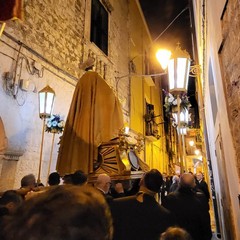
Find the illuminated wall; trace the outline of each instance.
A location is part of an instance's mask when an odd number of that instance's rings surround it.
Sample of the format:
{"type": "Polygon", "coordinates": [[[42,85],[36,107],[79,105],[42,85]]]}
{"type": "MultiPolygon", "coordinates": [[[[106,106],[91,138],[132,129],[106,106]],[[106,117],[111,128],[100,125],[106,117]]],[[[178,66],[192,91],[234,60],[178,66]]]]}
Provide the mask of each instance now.
{"type": "Polygon", "coordinates": [[[130,36],[130,60],[134,70],[133,74],[138,75],[130,77],[130,93],[131,97],[130,110],[130,128],[136,133],[141,133],[144,138],[145,144],[145,151],[139,156],[152,168],[157,168],[162,172],[166,172],[168,159],[166,152],[165,139],[163,127],[161,123],[158,128],[158,133],[161,139],[151,136],[146,136],[146,126],[145,121],[146,107],[146,103],[154,105],[154,116],[161,116],[154,119],[157,123],[163,122],[162,112],[161,93],[162,90],[160,80],[156,78],[155,81],[149,76],[140,76],[142,75],[153,74],[151,65],[156,64],[155,54],[152,50],[152,44],[149,32],[138,5],[134,1],[130,1],[130,36]],[[143,22],[139,20],[143,18],[143,22]]]}
{"type": "Polygon", "coordinates": [[[199,83],[198,91],[202,91],[204,98],[199,100],[204,102],[204,107],[202,111],[206,121],[205,130],[209,145],[209,160],[211,161],[212,169],[210,173],[213,177],[215,188],[215,200],[217,204],[217,212],[219,216],[220,231],[223,239],[233,239],[240,240],[240,223],[239,196],[240,190],[239,177],[240,173],[239,169],[239,158],[240,154],[239,147],[239,87],[237,83],[239,74],[239,42],[234,39],[239,39],[239,5],[234,1],[217,0],[209,1],[193,1],[195,20],[195,26],[197,33],[197,51],[199,58],[199,62],[203,69],[199,83]]]}
{"type": "MultiPolygon", "coordinates": [[[[76,84],[83,71],[79,69],[79,64],[86,60],[89,55],[93,56],[96,60],[96,71],[104,77],[106,81],[119,98],[123,108],[124,120],[130,124],[133,134],[141,133],[145,137],[145,123],[144,118],[145,110],[145,100],[154,105],[156,115],[161,114],[162,108],[160,102],[160,96],[161,88],[159,82],[152,88],[146,83],[147,79],[140,77],[129,77],[131,67],[129,63],[132,59],[136,70],[136,74],[145,74],[144,54],[148,54],[150,59],[149,46],[152,41],[137,0],[103,1],[109,14],[108,49],[108,55],[104,54],[90,39],[91,15],[91,0],[81,1],[70,0],[66,1],[51,1],[43,0],[37,3],[33,1],[25,1],[23,9],[25,18],[21,21],[8,21],[4,33],[1,37],[0,52],[0,115],[4,123],[9,145],[5,156],[0,155],[0,191],[20,187],[20,181],[23,176],[32,173],[37,177],[38,171],[40,146],[41,140],[42,122],[38,115],[38,97],[37,92],[48,84],[56,91],[56,98],[53,113],[61,115],[66,119],[74,90],[76,84]],[[11,73],[13,77],[16,71],[19,74],[13,88],[11,87],[12,77],[6,80],[6,72],[11,73]],[[40,71],[44,68],[43,74],[36,74],[28,70],[34,61],[36,63],[35,67],[40,71]],[[29,83],[29,89],[25,90],[21,88],[20,83],[21,78],[29,83]],[[21,58],[16,65],[18,54],[21,58]]],[[[145,138],[145,150],[140,157],[151,166],[166,172],[166,158],[163,129],[161,124],[159,130],[160,140],[154,141],[145,138]]],[[[43,152],[42,174],[41,179],[45,185],[47,181],[47,171],[49,163],[52,135],[47,133],[45,137],[43,152]]],[[[55,170],[56,161],[58,153],[58,145],[60,134],[58,134],[55,139],[53,150],[53,159],[51,171],[55,170]]],[[[160,121],[160,117],[155,120],[160,121]]]]}

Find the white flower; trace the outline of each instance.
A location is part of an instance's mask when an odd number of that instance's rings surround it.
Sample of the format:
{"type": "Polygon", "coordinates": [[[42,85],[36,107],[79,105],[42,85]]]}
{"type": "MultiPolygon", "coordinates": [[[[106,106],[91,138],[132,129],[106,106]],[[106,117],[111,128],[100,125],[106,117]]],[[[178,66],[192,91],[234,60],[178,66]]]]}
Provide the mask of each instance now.
{"type": "Polygon", "coordinates": [[[51,118],[49,118],[46,124],[46,130],[47,132],[56,133],[62,133],[63,131],[63,129],[65,125],[65,121],[61,119],[59,115],[52,115],[51,118]]]}
{"type": "Polygon", "coordinates": [[[52,124],[53,127],[56,127],[58,125],[57,121],[53,121],[52,124]]]}
{"type": "Polygon", "coordinates": [[[174,101],[174,97],[172,95],[170,98],[169,96],[168,102],[171,103],[174,101]]]}
{"type": "MultiPolygon", "coordinates": [[[[177,99],[175,99],[172,104],[175,105],[177,105],[177,99]]],[[[180,100],[182,99],[179,99],[179,103],[180,105],[182,101],[180,100]]]]}
{"type": "Polygon", "coordinates": [[[59,128],[63,128],[64,126],[64,121],[63,120],[59,122],[58,125],[59,128]]]}

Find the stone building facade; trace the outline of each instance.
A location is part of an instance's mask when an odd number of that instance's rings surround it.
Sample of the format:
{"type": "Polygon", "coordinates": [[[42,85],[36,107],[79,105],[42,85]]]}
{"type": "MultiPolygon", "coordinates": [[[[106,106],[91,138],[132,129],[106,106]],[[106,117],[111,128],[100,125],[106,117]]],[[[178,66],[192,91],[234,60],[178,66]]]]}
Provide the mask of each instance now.
{"type": "MultiPolygon", "coordinates": [[[[146,66],[144,56],[152,41],[138,1],[85,0],[86,1],[74,0],[66,1],[60,0],[40,1],[23,1],[24,20],[20,21],[7,20],[5,30],[0,39],[0,103],[0,115],[3,121],[8,141],[8,147],[4,155],[0,155],[0,190],[20,187],[20,179],[25,175],[31,173],[37,175],[38,170],[42,128],[42,121],[38,115],[38,96],[37,92],[48,84],[54,89],[56,96],[54,105],[53,114],[59,114],[66,119],[77,79],[84,73],[78,66],[90,56],[95,57],[95,69],[106,81],[116,94],[121,102],[124,115],[124,121],[130,125],[133,142],[137,140],[133,137],[139,132],[144,139],[145,133],[144,121],[145,107],[144,103],[146,96],[155,106],[156,114],[163,112],[160,102],[160,85],[157,81],[150,86],[144,77],[139,77],[135,84],[132,76],[134,72],[130,61],[135,55],[139,56],[134,63],[138,75],[145,74],[146,66]],[[104,53],[91,39],[92,1],[104,8],[108,16],[108,54],[104,53]],[[139,84],[143,87],[140,92],[136,92],[139,84]],[[135,109],[138,116],[133,115],[131,109],[135,109]],[[139,120],[141,127],[137,127],[139,120]],[[130,95],[134,93],[134,98],[130,95]],[[139,107],[139,102],[143,103],[139,107]]],[[[152,167],[156,167],[167,170],[167,164],[162,162],[166,157],[163,139],[152,141],[147,140],[141,156],[152,167]],[[153,149],[153,145],[156,146],[154,153],[148,149],[153,149]],[[150,152],[149,157],[145,153],[150,152]]],[[[52,138],[52,134],[46,132],[43,149],[42,182],[46,183],[52,138]]],[[[59,138],[60,134],[56,134],[54,144],[51,171],[55,170],[59,138]]],[[[159,131],[164,135],[161,125],[159,131]]]]}
{"type": "Polygon", "coordinates": [[[240,77],[239,61],[240,57],[240,45],[238,44],[240,37],[239,28],[240,14],[240,4],[236,1],[231,1],[225,5],[221,16],[222,42],[219,51],[219,55],[221,63],[221,68],[223,73],[224,83],[224,87],[227,104],[228,116],[231,128],[231,132],[233,137],[233,141],[236,153],[236,164],[239,178],[240,180],[240,131],[239,133],[240,125],[240,99],[239,95],[240,77]]]}
{"type": "Polygon", "coordinates": [[[195,1],[193,5],[195,20],[197,51],[199,58],[199,63],[202,67],[202,73],[199,80],[198,90],[203,97],[199,99],[205,135],[208,139],[208,143],[206,155],[210,169],[211,187],[212,189],[217,231],[222,235],[222,239],[240,239],[240,224],[239,195],[240,191],[239,150],[239,80],[239,19],[240,7],[239,2],[234,0],[230,1],[209,1],[203,0],[201,1],[195,1]]]}

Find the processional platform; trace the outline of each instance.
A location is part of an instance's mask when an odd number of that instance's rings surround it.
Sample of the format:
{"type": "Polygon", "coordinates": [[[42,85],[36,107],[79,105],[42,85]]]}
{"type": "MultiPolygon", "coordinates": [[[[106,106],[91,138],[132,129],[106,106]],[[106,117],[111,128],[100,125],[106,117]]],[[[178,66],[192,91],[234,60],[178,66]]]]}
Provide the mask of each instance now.
{"type": "Polygon", "coordinates": [[[135,145],[124,142],[122,142],[120,138],[116,138],[108,142],[105,142],[100,145],[98,149],[98,159],[94,163],[94,172],[89,174],[89,180],[90,182],[95,180],[99,174],[105,173],[109,175],[113,181],[116,180],[129,180],[134,179],[141,178],[143,174],[149,170],[149,166],[143,161],[139,158],[135,149],[135,145]]]}

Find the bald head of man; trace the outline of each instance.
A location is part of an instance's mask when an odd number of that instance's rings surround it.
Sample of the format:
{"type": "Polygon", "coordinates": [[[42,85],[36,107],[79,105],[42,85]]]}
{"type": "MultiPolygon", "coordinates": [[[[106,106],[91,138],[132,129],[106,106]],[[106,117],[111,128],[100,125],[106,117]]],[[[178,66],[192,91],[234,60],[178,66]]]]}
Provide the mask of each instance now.
{"type": "Polygon", "coordinates": [[[195,179],[193,175],[189,173],[184,173],[180,178],[180,187],[190,188],[194,188],[195,186],[195,179]]]}
{"type": "Polygon", "coordinates": [[[105,174],[102,174],[98,175],[95,185],[96,189],[97,188],[105,194],[107,194],[109,191],[111,184],[111,179],[109,175],[105,174]]]}

